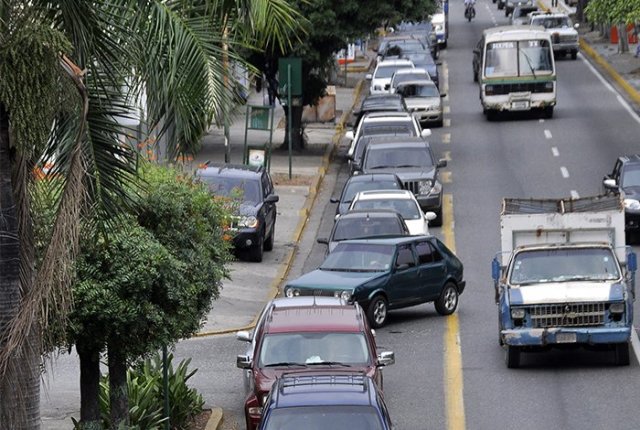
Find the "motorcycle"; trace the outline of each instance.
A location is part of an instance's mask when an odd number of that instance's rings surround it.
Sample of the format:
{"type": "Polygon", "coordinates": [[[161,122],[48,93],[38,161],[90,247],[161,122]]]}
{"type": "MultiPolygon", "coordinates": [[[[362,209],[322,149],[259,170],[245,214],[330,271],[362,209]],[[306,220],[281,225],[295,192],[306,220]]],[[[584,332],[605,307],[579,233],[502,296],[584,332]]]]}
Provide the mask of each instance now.
{"type": "Polygon", "coordinates": [[[475,10],[473,3],[468,3],[466,6],[464,15],[468,20],[469,22],[474,18],[476,13],[475,10]]]}

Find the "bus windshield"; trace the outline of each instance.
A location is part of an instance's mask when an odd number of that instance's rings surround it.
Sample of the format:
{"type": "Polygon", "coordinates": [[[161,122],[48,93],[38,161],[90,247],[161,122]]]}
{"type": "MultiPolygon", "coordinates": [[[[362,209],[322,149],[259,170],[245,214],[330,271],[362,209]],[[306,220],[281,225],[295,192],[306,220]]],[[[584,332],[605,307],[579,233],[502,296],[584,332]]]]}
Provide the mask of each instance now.
{"type": "Polygon", "coordinates": [[[524,40],[520,41],[505,41],[488,43],[486,48],[484,73],[486,77],[529,76],[549,75],[553,73],[552,52],[549,41],[545,40],[524,40]]]}

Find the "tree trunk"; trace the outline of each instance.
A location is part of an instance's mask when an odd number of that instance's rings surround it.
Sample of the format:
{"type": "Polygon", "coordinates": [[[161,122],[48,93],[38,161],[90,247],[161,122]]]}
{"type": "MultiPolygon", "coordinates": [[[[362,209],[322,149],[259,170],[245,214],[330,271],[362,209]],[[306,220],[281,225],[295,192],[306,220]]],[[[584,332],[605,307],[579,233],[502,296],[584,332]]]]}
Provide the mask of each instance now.
{"type": "MultiPolygon", "coordinates": [[[[299,151],[305,148],[305,143],[303,135],[302,118],[303,106],[299,106],[293,105],[291,120],[292,118],[292,130],[291,134],[292,140],[292,150],[299,151]]],[[[289,139],[288,126],[289,117],[288,114],[288,106],[283,105],[283,109],[285,113],[286,126],[285,129],[285,139],[280,149],[288,150],[289,139]]]]}
{"type": "Polygon", "coordinates": [[[78,345],[77,349],[80,361],[80,384],[81,406],[80,414],[81,428],[84,430],[102,429],[99,403],[100,383],[100,351],[82,348],[82,345],[78,345]]]}
{"type": "Polygon", "coordinates": [[[628,36],[626,27],[626,24],[617,24],[618,38],[618,53],[625,53],[629,52],[628,36]]]}
{"type": "Polygon", "coordinates": [[[128,395],[126,375],[127,375],[127,367],[126,360],[120,355],[115,347],[108,347],[108,356],[110,403],[110,415],[112,428],[117,429],[120,425],[129,426],[129,418],[128,395]]]}

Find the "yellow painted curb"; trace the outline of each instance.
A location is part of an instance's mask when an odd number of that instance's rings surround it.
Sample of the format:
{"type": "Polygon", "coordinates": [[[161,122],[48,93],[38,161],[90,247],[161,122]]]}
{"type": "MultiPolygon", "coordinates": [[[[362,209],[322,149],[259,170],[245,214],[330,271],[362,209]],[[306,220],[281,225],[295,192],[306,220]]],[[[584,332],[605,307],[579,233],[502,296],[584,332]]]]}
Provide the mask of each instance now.
{"type": "Polygon", "coordinates": [[[640,105],[640,93],[627,81],[599,54],[589,45],[589,43],[580,38],[579,42],[580,44],[580,48],[608,73],[612,79],[625,91],[634,102],[640,105]]]}
{"type": "MultiPolygon", "coordinates": [[[[342,114],[338,123],[335,128],[336,132],[332,139],[332,144],[328,146],[323,156],[322,163],[315,178],[309,188],[309,194],[302,208],[299,212],[299,221],[294,232],[294,243],[299,242],[305,227],[308,221],[311,210],[314,205],[319,190],[329,166],[332,156],[338,145],[343,134],[346,121],[351,112],[347,111],[342,114]]],[[[295,253],[295,248],[291,248],[287,253],[280,267],[276,276],[269,286],[269,293],[267,301],[277,297],[282,283],[288,275],[291,268],[291,263],[295,253]]],[[[243,330],[250,330],[255,327],[257,321],[258,315],[256,315],[251,323],[245,326],[234,328],[230,328],[196,333],[192,337],[205,337],[233,333],[243,330]]],[[[356,86],[354,93],[354,101],[352,105],[352,111],[360,96],[364,82],[364,80],[360,80],[356,86]]]]}
{"type": "Polygon", "coordinates": [[[222,408],[217,407],[213,408],[212,407],[212,412],[206,425],[205,430],[217,430],[220,425],[222,421],[223,416],[223,412],[222,408]]]}

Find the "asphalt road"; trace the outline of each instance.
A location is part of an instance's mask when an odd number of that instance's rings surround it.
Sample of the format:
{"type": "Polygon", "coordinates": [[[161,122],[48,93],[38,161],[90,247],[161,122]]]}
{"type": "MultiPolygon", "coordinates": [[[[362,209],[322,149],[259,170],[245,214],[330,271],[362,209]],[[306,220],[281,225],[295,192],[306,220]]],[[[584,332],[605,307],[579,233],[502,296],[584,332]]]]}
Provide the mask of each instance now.
{"type": "MultiPolygon", "coordinates": [[[[507,370],[497,339],[497,316],[489,263],[499,247],[499,210],[502,197],[555,197],[598,194],[602,176],[611,169],[617,155],[639,152],[640,120],[631,114],[611,89],[582,60],[558,59],[558,105],[553,120],[519,116],[488,123],[484,118],[471,72],[471,50],[485,27],[508,22],[490,0],[478,0],[476,18],[470,23],[463,20],[462,2],[451,3],[449,48],[441,55],[450,121],[441,129],[435,129],[431,140],[437,157],[449,157],[450,182],[444,184],[452,203],[453,219],[446,219],[442,229],[434,228],[431,233],[455,240],[455,250],[464,263],[467,286],[455,319],[439,317],[430,304],[390,313],[388,325],[377,331],[379,347],[396,352],[396,364],[385,370],[385,396],[394,422],[398,430],[447,429],[519,429],[640,429],[640,369],[633,353],[631,367],[613,367],[612,353],[574,350],[524,355],[522,369],[507,370]]],[[[192,357],[191,368],[199,369],[192,382],[209,404],[225,408],[226,428],[233,428],[233,421],[243,423],[241,371],[235,367],[235,356],[244,352],[244,346],[230,335],[181,341],[174,352],[178,359],[192,357]]],[[[324,247],[315,243],[316,236],[328,236],[336,207],[328,202],[330,196],[339,192],[347,174],[343,157],[337,157],[327,174],[299,248],[310,252],[297,258],[291,271],[292,278],[315,268],[323,259],[324,247]]]]}

